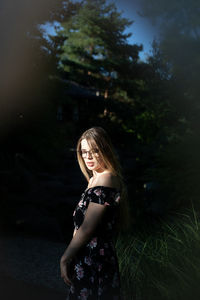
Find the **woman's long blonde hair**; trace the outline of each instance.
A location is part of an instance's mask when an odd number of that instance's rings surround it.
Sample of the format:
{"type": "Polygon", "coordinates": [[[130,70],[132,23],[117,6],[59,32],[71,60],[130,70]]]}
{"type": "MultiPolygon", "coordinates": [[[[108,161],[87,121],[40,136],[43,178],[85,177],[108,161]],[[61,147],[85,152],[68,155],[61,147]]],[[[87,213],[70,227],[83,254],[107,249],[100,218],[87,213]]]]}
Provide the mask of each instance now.
{"type": "Polygon", "coordinates": [[[122,172],[121,166],[111,141],[105,130],[101,127],[92,127],[84,132],[79,139],[77,143],[77,157],[80,168],[83,174],[89,183],[90,178],[93,174],[92,171],[87,168],[81,154],[81,140],[86,139],[91,148],[98,148],[99,152],[98,151],[99,156],[106,167],[106,169],[112,173],[113,175],[118,177],[120,184],[120,216],[119,221],[120,223],[118,227],[119,232],[126,232],[130,227],[130,213],[128,201],[127,190],[123,177],[122,172]]]}

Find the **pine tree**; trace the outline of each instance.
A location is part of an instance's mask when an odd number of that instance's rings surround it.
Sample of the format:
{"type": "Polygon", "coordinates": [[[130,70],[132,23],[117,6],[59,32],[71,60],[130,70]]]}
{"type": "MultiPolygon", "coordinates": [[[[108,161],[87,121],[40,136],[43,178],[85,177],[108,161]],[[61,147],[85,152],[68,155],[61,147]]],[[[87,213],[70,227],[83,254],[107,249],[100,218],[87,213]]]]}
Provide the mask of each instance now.
{"type": "Polygon", "coordinates": [[[114,4],[106,4],[106,0],[86,0],[81,2],[75,13],[60,25],[64,28],[58,32],[58,36],[66,38],[61,48],[63,52],[60,56],[61,62],[59,67],[66,72],[68,78],[77,82],[87,87],[98,89],[102,95],[106,98],[113,94],[117,84],[119,87],[120,80],[124,81],[132,66],[138,59],[138,54],[142,46],[132,45],[128,44],[127,39],[131,34],[124,34],[125,29],[133,23],[122,16],[120,12],[118,12],[114,4]]]}

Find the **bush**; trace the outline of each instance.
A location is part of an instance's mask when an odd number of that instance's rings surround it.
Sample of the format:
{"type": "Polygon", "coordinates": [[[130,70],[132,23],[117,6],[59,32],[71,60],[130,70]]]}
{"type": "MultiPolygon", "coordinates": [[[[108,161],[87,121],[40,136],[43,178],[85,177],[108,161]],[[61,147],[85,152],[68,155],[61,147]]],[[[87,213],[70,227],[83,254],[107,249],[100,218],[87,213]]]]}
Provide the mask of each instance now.
{"type": "Polygon", "coordinates": [[[186,209],[181,212],[171,214],[167,220],[160,220],[156,230],[148,228],[139,228],[133,233],[124,236],[120,236],[116,245],[119,262],[119,266],[121,275],[122,289],[125,300],[153,300],[179,300],[200,299],[200,289],[199,285],[200,279],[200,219],[192,205],[190,209],[186,209]]]}

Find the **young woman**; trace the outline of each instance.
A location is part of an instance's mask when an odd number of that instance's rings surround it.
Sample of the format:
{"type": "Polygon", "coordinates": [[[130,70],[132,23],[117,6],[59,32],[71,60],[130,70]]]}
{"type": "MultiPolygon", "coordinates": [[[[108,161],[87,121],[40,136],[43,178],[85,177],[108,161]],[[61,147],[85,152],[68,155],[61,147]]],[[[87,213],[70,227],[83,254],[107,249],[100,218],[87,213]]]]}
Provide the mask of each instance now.
{"type": "Polygon", "coordinates": [[[124,228],[129,226],[127,199],[125,186],[123,182],[120,165],[110,140],[104,129],[100,127],[93,127],[84,132],[79,139],[77,145],[77,157],[81,169],[88,182],[88,188],[82,193],[81,198],[73,213],[74,225],[75,226],[72,240],[60,260],[61,276],[65,282],[70,286],[69,293],[67,300],[77,299],[100,300],[117,300],[121,299],[120,292],[120,278],[118,262],[114,245],[118,234],[123,224],[124,228]]]}

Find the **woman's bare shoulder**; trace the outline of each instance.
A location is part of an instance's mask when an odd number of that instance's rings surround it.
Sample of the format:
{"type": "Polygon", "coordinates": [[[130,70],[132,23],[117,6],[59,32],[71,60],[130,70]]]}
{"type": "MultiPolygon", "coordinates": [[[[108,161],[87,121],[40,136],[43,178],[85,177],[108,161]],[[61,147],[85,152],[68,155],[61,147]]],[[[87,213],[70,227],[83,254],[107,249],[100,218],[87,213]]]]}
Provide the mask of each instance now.
{"type": "Polygon", "coordinates": [[[114,175],[110,172],[106,172],[108,173],[105,173],[101,175],[96,183],[96,185],[102,186],[106,186],[114,188],[120,188],[120,183],[118,177],[114,175]]]}

